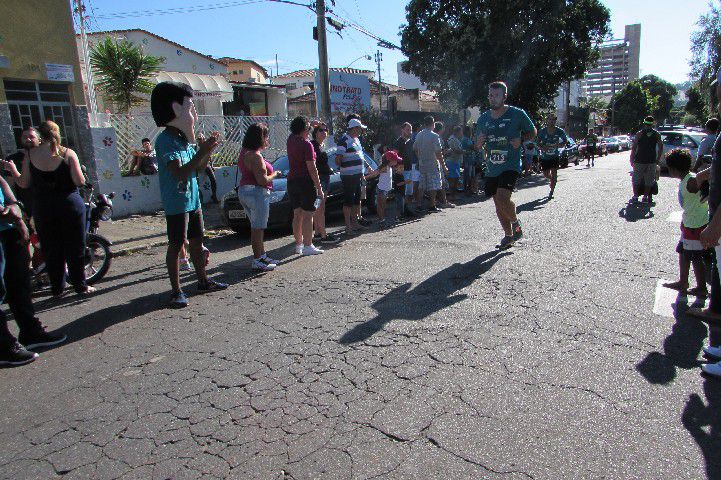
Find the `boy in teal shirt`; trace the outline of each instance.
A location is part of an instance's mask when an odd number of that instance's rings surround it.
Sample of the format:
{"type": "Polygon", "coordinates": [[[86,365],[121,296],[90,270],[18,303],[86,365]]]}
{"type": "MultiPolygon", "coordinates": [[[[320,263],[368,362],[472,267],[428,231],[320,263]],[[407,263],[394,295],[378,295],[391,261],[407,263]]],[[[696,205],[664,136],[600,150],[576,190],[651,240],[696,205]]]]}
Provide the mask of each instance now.
{"type": "Polygon", "coordinates": [[[204,232],[203,219],[198,187],[197,170],[204,170],[208,163],[211,153],[218,145],[218,133],[214,132],[207,140],[200,139],[197,148],[194,144],[196,140],[194,127],[197,116],[193,102],[193,91],[189,86],[178,82],[160,82],[153,90],[151,97],[151,109],[156,125],[166,127],[157,137],[155,146],[158,163],[158,179],[167,222],[168,245],[166,259],[172,290],[171,305],[175,307],[185,307],[189,303],[180,286],[178,261],[181,249],[186,240],[189,242],[191,256],[198,279],[198,291],[203,292],[226,289],[228,285],[208,279],[202,241],[204,232]]]}

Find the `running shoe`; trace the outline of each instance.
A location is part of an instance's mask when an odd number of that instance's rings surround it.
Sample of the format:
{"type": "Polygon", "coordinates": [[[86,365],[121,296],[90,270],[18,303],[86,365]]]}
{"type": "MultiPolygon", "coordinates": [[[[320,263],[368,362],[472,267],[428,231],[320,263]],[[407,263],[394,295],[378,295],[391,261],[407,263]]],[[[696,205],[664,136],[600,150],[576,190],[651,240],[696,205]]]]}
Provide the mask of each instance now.
{"type": "Polygon", "coordinates": [[[276,264],[276,265],[281,262],[280,261],[269,257],[267,254],[263,254],[260,258],[260,260],[267,264],[276,264]]]}
{"type": "Polygon", "coordinates": [[[26,349],[31,350],[36,349],[34,348],[48,347],[60,344],[66,341],[67,336],[63,334],[53,333],[48,333],[42,327],[37,330],[28,332],[22,331],[20,332],[18,340],[26,349]]]}
{"type": "Polygon", "coordinates": [[[436,206],[432,207],[430,207],[427,209],[427,213],[436,213],[441,212],[441,209],[436,206]]]}
{"type": "Polygon", "coordinates": [[[28,350],[17,341],[5,348],[0,349],[0,366],[18,366],[30,363],[38,358],[38,354],[28,350]]]}
{"type": "Polygon", "coordinates": [[[340,242],[342,240],[337,236],[332,234],[328,234],[324,237],[320,237],[319,242],[322,244],[336,244],[340,242]]]}
{"type": "Polygon", "coordinates": [[[717,362],[719,363],[710,363],[702,365],[701,368],[703,372],[712,376],[719,377],[721,377],[721,362],[717,362]]]}
{"type": "Polygon", "coordinates": [[[170,305],[175,308],[183,308],[188,306],[188,302],[187,298],[183,292],[179,291],[173,293],[171,298],[170,305]]]}
{"type": "Polygon", "coordinates": [[[523,237],[523,232],[521,226],[520,221],[516,221],[511,224],[513,241],[517,241],[523,237]]]}
{"type": "Polygon", "coordinates": [[[302,254],[304,256],[309,256],[323,254],[324,252],[323,250],[318,248],[311,244],[312,245],[305,246],[303,247],[302,254]]]}
{"type": "Polygon", "coordinates": [[[264,271],[262,272],[272,271],[276,268],[276,264],[272,263],[266,263],[262,257],[258,259],[254,259],[251,266],[252,270],[257,271],[264,271]]]}
{"type": "Polygon", "coordinates": [[[228,284],[209,279],[203,283],[198,282],[198,292],[203,293],[215,291],[224,290],[228,287],[228,284]]]}
{"type": "Polygon", "coordinates": [[[505,250],[509,249],[514,246],[515,242],[513,236],[504,236],[500,242],[496,247],[500,250],[505,250]]]}
{"type": "Polygon", "coordinates": [[[450,202],[447,202],[443,204],[438,205],[442,208],[455,208],[456,206],[456,205],[450,202]]]}
{"type": "Polygon", "coordinates": [[[303,248],[303,244],[296,244],[295,247],[294,252],[297,254],[302,254],[303,248]]]}
{"type": "Polygon", "coordinates": [[[718,360],[721,360],[721,347],[716,347],[710,346],[708,347],[704,347],[703,349],[704,355],[710,358],[718,360]]]}
{"type": "Polygon", "coordinates": [[[362,217],[360,217],[359,219],[358,217],[357,223],[361,225],[362,226],[368,226],[372,224],[372,220],[368,220],[362,217]]]}

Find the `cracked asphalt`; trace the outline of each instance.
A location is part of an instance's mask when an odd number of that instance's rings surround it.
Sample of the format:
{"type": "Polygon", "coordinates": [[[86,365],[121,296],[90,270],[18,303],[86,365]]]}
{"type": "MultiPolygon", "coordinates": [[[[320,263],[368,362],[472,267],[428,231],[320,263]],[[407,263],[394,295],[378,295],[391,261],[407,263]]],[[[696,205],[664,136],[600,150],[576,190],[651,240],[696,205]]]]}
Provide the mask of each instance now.
{"type": "MultiPolygon", "coordinates": [[[[320,257],[296,258],[287,232],[271,235],[270,254],[285,261],[274,273],[251,275],[249,242],[234,236],[211,240],[211,275],[232,284],[225,292],[190,297],[191,307],[181,311],[165,309],[169,291],[160,248],[116,259],[98,295],[82,301],[70,296],[58,304],[41,297],[36,300],[44,324],[68,333],[69,343],[45,352],[30,366],[0,370],[0,478],[187,479],[199,478],[278,479],[636,479],[721,478],[720,433],[721,382],[703,378],[698,367],[708,328],[683,314],[694,298],[679,297],[668,316],[653,313],[658,280],[676,278],[678,225],[667,218],[677,208],[675,180],[663,178],[656,206],[649,211],[624,208],[630,195],[627,152],[600,159],[594,169],[573,166],[561,171],[555,200],[546,203],[547,184],[537,176],[522,183],[515,197],[527,237],[516,248],[499,254],[494,248],[501,236],[491,201],[476,201],[381,232],[373,231],[349,240],[320,257]]],[[[194,293],[194,279],[190,274],[185,291],[194,293]]]]}

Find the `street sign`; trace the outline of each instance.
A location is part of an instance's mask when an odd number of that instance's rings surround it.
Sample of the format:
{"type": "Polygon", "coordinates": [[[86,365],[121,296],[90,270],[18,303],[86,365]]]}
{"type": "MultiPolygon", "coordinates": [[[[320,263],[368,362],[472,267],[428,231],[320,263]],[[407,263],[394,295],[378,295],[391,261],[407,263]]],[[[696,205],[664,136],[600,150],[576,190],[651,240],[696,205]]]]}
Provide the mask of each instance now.
{"type": "MultiPolygon", "coordinates": [[[[363,109],[369,110],[371,105],[370,85],[368,77],[364,75],[345,73],[331,70],[329,73],[331,111],[345,113],[357,111],[363,109]]],[[[319,76],[316,69],[315,82],[316,93],[319,90],[319,76]]],[[[320,112],[319,95],[316,95],[316,101],[320,112]]]]}

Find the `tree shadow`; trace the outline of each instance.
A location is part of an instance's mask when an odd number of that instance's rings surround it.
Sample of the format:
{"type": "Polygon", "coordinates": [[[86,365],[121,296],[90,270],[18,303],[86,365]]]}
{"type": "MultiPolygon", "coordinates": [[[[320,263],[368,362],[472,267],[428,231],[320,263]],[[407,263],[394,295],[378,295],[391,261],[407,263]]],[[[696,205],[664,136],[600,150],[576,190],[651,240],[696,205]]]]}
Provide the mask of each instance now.
{"type": "Polygon", "coordinates": [[[663,342],[663,352],[651,352],[640,362],[636,366],[637,371],[649,382],[653,384],[670,384],[676,378],[677,368],[687,370],[699,367],[698,355],[702,350],[703,342],[707,335],[707,328],[702,322],[684,314],[691,307],[704,307],[704,299],[697,299],[689,306],[687,296],[680,292],[674,304],[674,316],[676,320],[671,332],[663,342]]]}
{"type": "Polygon", "coordinates": [[[682,423],[699,447],[704,457],[706,466],[706,479],[717,479],[721,478],[721,439],[721,382],[710,378],[706,378],[703,385],[706,404],[697,393],[690,395],[682,413],[682,423]]]}
{"type": "Polygon", "coordinates": [[[623,218],[628,222],[635,222],[640,220],[653,218],[654,214],[651,210],[651,205],[643,203],[629,203],[622,208],[619,212],[619,217],[623,218]]]}
{"type": "Polygon", "coordinates": [[[481,255],[466,263],[456,263],[436,273],[411,289],[411,283],[406,283],[395,288],[374,303],[372,307],[377,311],[377,315],[371,319],[355,326],[340,338],[340,343],[346,345],[364,341],[383,329],[386,324],[395,319],[404,320],[421,320],[436,312],[466,299],[467,295],[454,293],[470,285],[482,275],[491,269],[497,261],[504,257],[512,254],[512,252],[495,250],[481,255]]]}

